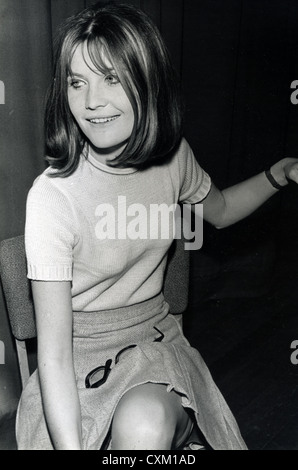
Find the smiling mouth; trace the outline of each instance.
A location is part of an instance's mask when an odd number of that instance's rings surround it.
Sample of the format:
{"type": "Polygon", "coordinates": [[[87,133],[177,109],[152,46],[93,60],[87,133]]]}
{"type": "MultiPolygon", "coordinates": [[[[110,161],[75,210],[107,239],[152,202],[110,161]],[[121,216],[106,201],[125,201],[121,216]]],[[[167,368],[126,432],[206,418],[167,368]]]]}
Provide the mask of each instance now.
{"type": "Polygon", "coordinates": [[[107,117],[97,118],[87,119],[90,123],[95,124],[105,124],[114,121],[118,118],[120,117],[120,115],[116,115],[116,116],[107,117]]]}

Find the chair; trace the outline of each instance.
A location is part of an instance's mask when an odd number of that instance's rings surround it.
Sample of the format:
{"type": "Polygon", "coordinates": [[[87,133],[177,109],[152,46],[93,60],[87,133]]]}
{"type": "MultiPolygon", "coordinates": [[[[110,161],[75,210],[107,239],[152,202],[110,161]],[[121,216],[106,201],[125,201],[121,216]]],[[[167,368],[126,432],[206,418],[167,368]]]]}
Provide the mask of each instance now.
{"type": "MultiPolygon", "coordinates": [[[[13,336],[15,340],[22,385],[24,387],[30,375],[26,344],[26,340],[36,337],[36,331],[33,302],[30,283],[27,277],[27,272],[24,242],[24,236],[17,237],[5,240],[0,243],[0,271],[4,295],[6,302],[9,320],[13,336]]],[[[166,271],[164,289],[165,298],[170,306],[171,313],[176,314],[181,314],[186,310],[188,302],[189,274],[189,252],[184,249],[184,238],[175,240],[170,249],[169,255],[169,259],[166,271]]]]}
{"type": "Polygon", "coordinates": [[[30,282],[27,278],[27,272],[24,241],[24,237],[20,236],[2,241],[0,245],[0,271],[4,295],[7,307],[12,334],[15,340],[22,385],[24,387],[30,375],[26,345],[25,341],[36,336],[36,332],[33,303],[31,292],[30,282]]]}

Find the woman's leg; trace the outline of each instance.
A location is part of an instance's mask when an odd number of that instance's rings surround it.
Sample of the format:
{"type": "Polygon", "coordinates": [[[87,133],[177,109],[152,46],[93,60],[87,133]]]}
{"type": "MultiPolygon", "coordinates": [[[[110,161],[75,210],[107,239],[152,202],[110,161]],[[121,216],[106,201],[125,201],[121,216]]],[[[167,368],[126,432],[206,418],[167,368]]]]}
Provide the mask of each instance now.
{"type": "Polygon", "coordinates": [[[159,384],[148,383],[136,387],[127,392],[120,401],[115,412],[112,425],[112,450],[168,450],[183,442],[189,434],[192,428],[192,421],[188,413],[181,405],[181,398],[174,391],[168,392],[165,385],[159,384]]]}

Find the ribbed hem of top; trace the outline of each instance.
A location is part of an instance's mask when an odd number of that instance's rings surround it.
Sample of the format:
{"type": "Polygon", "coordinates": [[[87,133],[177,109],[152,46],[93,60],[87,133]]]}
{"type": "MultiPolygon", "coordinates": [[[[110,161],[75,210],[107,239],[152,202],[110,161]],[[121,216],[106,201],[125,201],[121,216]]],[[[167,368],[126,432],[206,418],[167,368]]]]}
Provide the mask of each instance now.
{"type": "Polygon", "coordinates": [[[72,281],[72,266],[64,265],[36,265],[28,264],[28,270],[27,277],[32,280],[51,281],[72,281]]]}

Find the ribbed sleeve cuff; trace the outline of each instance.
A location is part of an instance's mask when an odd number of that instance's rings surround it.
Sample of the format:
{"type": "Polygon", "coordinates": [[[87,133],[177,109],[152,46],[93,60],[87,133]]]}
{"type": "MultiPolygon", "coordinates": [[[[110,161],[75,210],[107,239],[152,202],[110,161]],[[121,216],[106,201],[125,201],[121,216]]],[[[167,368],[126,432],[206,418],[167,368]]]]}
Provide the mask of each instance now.
{"type": "Polygon", "coordinates": [[[203,169],[202,172],[202,179],[200,183],[200,185],[198,189],[191,197],[187,198],[187,203],[192,204],[194,204],[199,203],[205,199],[209,192],[211,188],[211,179],[209,175],[203,169]]]}
{"type": "Polygon", "coordinates": [[[52,265],[36,265],[28,264],[28,270],[27,277],[32,280],[49,281],[72,281],[72,266],[64,265],[58,265],[60,266],[55,265],[51,266],[52,265]]]}
{"type": "Polygon", "coordinates": [[[203,177],[201,187],[201,191],[202,195],[201,200],[205,198],[209,192],[211,187],[211,179],[209,175],[203,170],[203,177]]]}

